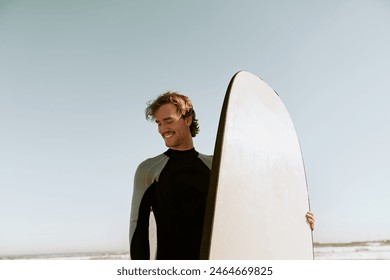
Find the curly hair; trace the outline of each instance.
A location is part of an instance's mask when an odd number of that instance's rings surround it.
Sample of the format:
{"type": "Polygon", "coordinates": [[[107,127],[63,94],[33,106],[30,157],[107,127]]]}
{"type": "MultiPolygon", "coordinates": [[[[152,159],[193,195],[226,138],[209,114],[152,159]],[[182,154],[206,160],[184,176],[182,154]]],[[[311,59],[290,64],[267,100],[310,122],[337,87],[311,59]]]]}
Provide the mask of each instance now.
{"type": "Polygon", "coordinates": [[[145,110],[145,115],[147,120],[155,120],[154,114],[162,105],[171,103],[175,105],[177,109],[177,113],[181,115],[184,119],[192,116],[192,122],[190,126],[190,131],[193,138],[199,133],[199,126],[198,121],[196,118],[196,114],[193,108],[191,100],[187,97],[177,92],[169,91],[159,96],[154,100],[149,101],[145,110]]]}

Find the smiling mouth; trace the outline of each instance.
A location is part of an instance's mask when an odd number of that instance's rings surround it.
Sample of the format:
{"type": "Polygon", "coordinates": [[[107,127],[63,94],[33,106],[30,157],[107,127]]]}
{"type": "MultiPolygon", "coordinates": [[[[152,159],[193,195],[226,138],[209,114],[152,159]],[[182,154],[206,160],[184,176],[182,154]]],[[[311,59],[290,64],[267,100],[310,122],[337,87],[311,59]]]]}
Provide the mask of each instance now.
{"type": "Polygon", "coordinates": [[[168,132],[170,133],[166,133],[162,134],[162,137],[165,139],[171,138],[174,134],[173,132],[168,132]]]}

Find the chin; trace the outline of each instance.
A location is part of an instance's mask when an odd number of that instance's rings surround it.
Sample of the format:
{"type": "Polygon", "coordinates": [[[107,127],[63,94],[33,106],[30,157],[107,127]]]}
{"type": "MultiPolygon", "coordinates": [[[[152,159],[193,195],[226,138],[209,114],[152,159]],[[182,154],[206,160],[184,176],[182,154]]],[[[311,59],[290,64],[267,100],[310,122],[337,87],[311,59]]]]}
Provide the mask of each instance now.
{"type": "Polygon", "coordinates": [[[172,143],[165,141],[165,143],[166,147],[167,147],[171,148],[175,146],[175,145],[176,144],[172,143]]]}

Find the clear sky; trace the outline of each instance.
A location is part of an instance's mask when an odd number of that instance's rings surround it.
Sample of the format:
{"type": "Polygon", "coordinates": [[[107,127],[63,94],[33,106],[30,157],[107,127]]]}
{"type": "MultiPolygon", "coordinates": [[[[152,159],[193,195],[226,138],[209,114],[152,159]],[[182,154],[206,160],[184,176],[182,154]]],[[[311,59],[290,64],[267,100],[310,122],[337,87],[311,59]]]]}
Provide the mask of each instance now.
{"type": "Polygon", "coordinates": [[[145,121],[144,112],[147,101],[168,90],[177,90],[191,97],[198,115],[201,131],[194,141],[198,151],[212,155],[222,101],[230,79],[238,70],[247,70],[261,77],[278,92],[289,111],[297,128],[305,161],[312,210],[317,219],[314,241],[322,242],[390,239],[390,129],[390,2],[386,0],[274,1],[247,0],[231,1],[168,0],[164,1],[104,1],[0,0],[0,255],[97,251],[128,251],[128,231],[133,175],[139,162],[167,150],[154,124],[145,121]]]}

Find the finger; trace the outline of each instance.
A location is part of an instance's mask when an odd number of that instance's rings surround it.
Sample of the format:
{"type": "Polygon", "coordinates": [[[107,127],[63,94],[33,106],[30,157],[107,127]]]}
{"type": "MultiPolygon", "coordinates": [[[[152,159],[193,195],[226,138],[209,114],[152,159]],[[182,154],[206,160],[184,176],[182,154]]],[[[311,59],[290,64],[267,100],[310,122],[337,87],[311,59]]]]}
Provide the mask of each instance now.
{"type": "Polygon", "coordinates": [[[313,231],[314,230],[315,222],[314,216],[312,212],[311,213],[310,211],[306,213],[306,218],[308,225],[309,223],[310,229],[313,231]]]}
{"type": "Polygon", "coordinates": [[[311,220],[315,221],[314,215],[310,212],[309,211],[306,215],[306,218],[311,220]]]}
{"type": "Polygon", "coordinates": [[[309,225],[312,231],[314,230],[314,225],[315,225],[313,220],[308,219],[307,222],[309,225]]]}

